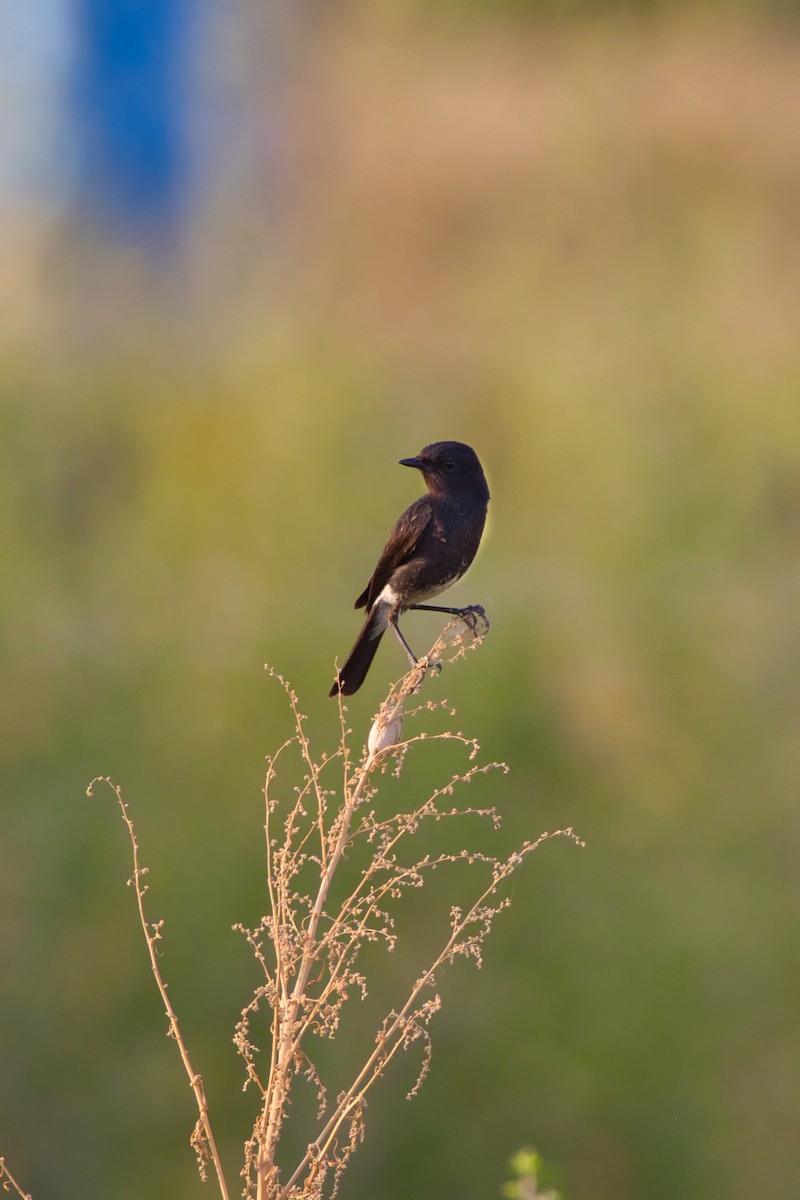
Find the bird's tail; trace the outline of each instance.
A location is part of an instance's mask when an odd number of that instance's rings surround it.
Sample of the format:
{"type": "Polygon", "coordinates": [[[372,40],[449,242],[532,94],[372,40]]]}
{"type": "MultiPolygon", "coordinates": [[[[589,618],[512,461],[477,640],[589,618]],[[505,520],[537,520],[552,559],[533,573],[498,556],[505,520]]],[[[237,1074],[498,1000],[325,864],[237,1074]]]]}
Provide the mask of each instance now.
{"type": "Polygon", "coordinates": [[[364,681],[388,622],[391,605],[379,601],[370,610],[346,661],[339,671],[328,695],[332,697],[340,693],[344,695],[352,695],[358,690],[364,681]]]}

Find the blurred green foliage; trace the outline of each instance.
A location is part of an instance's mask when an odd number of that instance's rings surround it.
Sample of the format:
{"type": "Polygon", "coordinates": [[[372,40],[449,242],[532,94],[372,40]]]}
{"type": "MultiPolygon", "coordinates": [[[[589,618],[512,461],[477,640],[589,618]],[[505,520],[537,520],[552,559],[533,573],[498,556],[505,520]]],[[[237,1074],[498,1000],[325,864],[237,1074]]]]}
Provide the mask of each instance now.
{"type": "MultiPolygon", "coordinates": [[[[0,889],[0,1151],[35,1198],[200,1196],[188,1138],[195,1116],[151,981],[129,891],[126,841],[112,805],[83,797],[90,778],[106,772],[125,788],[150,870],[152,917],[165,917],[164,972],[234,1165],[251,1112],[230,1038],[255,970],[231,923],[255,924],[264,906],[260,797],[263,758],[290,730],[288,715],[260,666],[266,658],[299,689],[316,745],[334,744],[337,714],[324,693],[358,625],[351,608],[396,513],[417,494],[395,460],[442,436],[473,442],[487,466],[492,494],[490,536],[454,601],[487,603],[494,627],[480,652],[430,686],[458,706],[458,724],[513,770],[482,782],[476,795],[504,811],[507,842],[572,823],[588,847],[546,844],[515,884],[512,910],[499,921],[481,974],[459,966],[444,984],[445,1014],[434,1026],[434,1067],[419,1099],[404,1101],[404,1065],[369,1104],[366,1139],[342,1194],[494,1196],[510,1153],[531,1138],[561,1168],[569,1200],[672,1200],[680,1194],[794,1200],[800,1160],[798,893],[800,430],[800,139],[797,36],[734,18],[549,25],[495,21],[452,31],[378,19],[354,6],[307,35],[290,116],[292,204],[268,223],[254,195],[202,217],[188,256],[155,281],[131,257],[54,226],[12,244],[0,382],[0,480],[3,790],[0,889]]],[[[403,658],[388,643],[350,719],[362,731],[403,658]]],[[[389,1001],[413,961],[398,954],[381,965],[375,999],[389,1001]]],[[[416,646],[435,636],[435,619],[419,614],[406,629],[416,646]]],[[[430,786],[425,758],[408,762],[406,787],[430,786]]]]}
{"type": "Polygon", "coordinates": [[[561,1200],[559,1193],[550,1189],[543,1191],[540,1186],[543,1176],[547,1175],[549,1169],[536,1150],[529,1147],[524,1147],[515,1153],[509,1161],[508,1168],[511,1178],[503,1185],[502,1194],[507,1200],[561,1200]]]}

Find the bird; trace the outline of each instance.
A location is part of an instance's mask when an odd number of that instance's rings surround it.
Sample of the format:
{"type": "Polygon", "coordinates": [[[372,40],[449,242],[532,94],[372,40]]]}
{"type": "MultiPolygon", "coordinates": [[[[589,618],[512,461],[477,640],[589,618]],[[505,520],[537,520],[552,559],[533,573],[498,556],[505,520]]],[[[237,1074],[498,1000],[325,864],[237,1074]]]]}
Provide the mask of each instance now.
{"type": "Polygon", "coordinates": [[[484,529],[490,495],[484,472],[476,453],[469,445],[456,441],[441,441],[425,446],[416,456],[399,460],[400,465],[420,470],[428,492],[411,504],[395,523],[367,585],[355,602],[355,609],[366,608],[365,620],[347,659],[337,674],[328,696],[353,695],[363,683],[385,630],[391,626],[414,666],[418,660],[400,630],[397,618],[406,611],[419,609],[456,615],[468,622],[483,612],[479,605],[461,610],[422,603],[440,594],[464,574],[476,555],[484,529]]]}

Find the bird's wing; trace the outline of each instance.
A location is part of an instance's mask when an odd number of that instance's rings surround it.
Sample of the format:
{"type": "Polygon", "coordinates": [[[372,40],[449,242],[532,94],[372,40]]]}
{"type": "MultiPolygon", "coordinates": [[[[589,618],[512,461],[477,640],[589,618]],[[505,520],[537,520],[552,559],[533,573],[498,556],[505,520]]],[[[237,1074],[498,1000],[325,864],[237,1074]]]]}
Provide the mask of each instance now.
{"type": "Polygon", "coordinates": [[[396,568],[409,560],[413,555],[421,539],[431,523],[433,515],[433,507],[429,496],[423,496],[412,504],[399,518],[392,530],[371,577],[366,587],[355,603],[355,608],[369,607],[387,584],[396,568]]]}

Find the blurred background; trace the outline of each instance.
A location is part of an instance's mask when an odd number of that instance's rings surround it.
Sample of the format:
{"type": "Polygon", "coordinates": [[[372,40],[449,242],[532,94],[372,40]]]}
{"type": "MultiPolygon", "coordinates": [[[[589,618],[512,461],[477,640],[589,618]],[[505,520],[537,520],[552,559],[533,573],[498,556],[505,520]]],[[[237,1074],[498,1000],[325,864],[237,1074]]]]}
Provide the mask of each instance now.
{"type": "MultiPolygon", "coordinates": [[[[798,789],[800,762],[800,11],[794,3],[415,0],[187,4],[186,0],[7,0],[0,13],[0,603],[2,607],[0,879],[0,1152],[35,1199],[204,1195],[187,1142],[196,1114],[150,975],[129,889],[129,849],[110,794],[84,795],[90,778],[107,773],[125,789],[150,871],[151,916],[166,918],[162,963],[195,1063],[204,1074],[233,1191],[253,1108],[230,1037],[258,974],[232,922],[256,923],[264,906],[261,786],[265,760],[291,729],[279,690],[262,669],[267,660],[298,688],[316,750],[336,745],[337,715],[325,692],[359,625],[351,606],[394,519],[420,488],[395,462],[442,437],[477,447],[492,486],[491,528],[478,560],[452,600],[487,603],[493,627],[483,648],[430,686],[458,708],[456,723],[512,769],[475,784],[468,797],[504,812],[503,846],[569,823],[587,844],[549,843],[524,867],[478,972],[460,967],[444,980],[431,1075],[416,1101],[403,1099],[414,1058],[372,1095],[366,1134],[341,1196],[496,1198],[510,1154],[528,1142],[556,1166],[565,1200],[673,1200],[677,1195],[795,1200],[800,1162],[800,899],[798,789]]],[[[388,642],[349,716],[359,738],[403,658],[388,642]]],[[[417,966],[411,947],[381,962],[372,997],[389,1005],[417,966]]],[[[414,795],[447,768],[419,758],[403,777],[414,795]]],[[[420,613],[405,628],[420,650],[440,626],[420,613]]]]}

